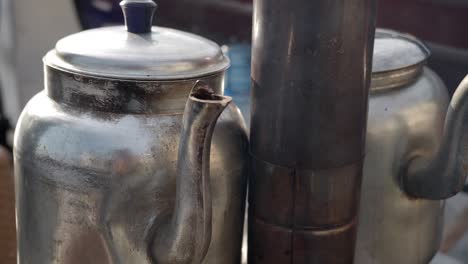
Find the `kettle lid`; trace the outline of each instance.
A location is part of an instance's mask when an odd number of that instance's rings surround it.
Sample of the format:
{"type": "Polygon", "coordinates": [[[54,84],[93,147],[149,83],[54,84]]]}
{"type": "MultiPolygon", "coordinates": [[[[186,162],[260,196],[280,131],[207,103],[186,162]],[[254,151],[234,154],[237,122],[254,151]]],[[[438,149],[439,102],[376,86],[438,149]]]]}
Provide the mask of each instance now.
{"type": "Polygon", "coordinates": [[[377,29],[375,37],[373,65],[373,73],[379,73],[393,71],[414,66],[420,64],[425,63],[431,54],[426,45],[413,36],[390,30],[384,29],[377,29]]]}
{"type": "Polygon", "coordinates": [[[44,59],[46,65],[65,71],[91,76],[118,79],[141,80],[167,80],[190,79],[213,74],[223,71],[229,67],[230,62],[216,43],[196,35],[173,29],[152,26],[153,15],[157,5],[151,0],[125,0],[120,3],[125,16],[126,26],[118,26],[101,28],[89,30],[68,36],[58,41],[54,50],[48,53],[44,59]]]}

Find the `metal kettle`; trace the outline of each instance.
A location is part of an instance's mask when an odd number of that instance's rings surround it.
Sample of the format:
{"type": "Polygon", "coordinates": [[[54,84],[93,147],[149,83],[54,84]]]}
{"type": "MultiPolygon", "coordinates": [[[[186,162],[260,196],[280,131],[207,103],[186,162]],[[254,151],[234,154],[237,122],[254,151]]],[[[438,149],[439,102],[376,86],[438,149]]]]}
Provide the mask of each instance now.
{"type": "Polygon", "coordinates": [[[461,190],[466,179],[466,174],[462,166],[463,149],[461,140],[465,132],[465,118],[468,113],[468,78],[461,83],[450,102],[446,87],[437,75],[425,65],[430,53],[427,47],[420,41],[412,36],[389,30],[379,29],[376,34],[371,92],[369,102],[369,112],[365,160],[355,263],[365,264],[378,263],[422,264],[429,263],[438,250],[442,233],[444,200],[454,195],[461,190]]]}
{"type": "Polygon", "coordinates": [[[238,109],[231,102],[231,98],[222,96],[224,72],[230,64],[218,45],[199,36],[171,29],[151,26],[156,5],[152,0],[121,1],[126,20],[126,26],[110,27],[86,31],[63,38],[44,58],[45,90],[34,97],[28,104],[21,115],[15,136],[15,168],[18,245],[18,264],[77,263],[116,264],[131,263],[240,263],[247,174],[247,136],[244,122],[238,109]]]}

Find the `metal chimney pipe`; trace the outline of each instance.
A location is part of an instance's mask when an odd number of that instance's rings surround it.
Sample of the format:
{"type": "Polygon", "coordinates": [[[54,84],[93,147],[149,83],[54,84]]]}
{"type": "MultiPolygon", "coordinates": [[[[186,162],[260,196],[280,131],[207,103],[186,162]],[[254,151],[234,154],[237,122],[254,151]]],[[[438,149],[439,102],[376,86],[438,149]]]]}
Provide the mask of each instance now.
{"type": "Polygon", "coordinates": [[[250,189],[249,264],[287,264],[353,264],[356,235],[356,229],[364,153],[368,98],[375,27],[375,0],[255,0],[254,11],[252,73],[252,111],[251,134],[252,173],[250,189]]]}

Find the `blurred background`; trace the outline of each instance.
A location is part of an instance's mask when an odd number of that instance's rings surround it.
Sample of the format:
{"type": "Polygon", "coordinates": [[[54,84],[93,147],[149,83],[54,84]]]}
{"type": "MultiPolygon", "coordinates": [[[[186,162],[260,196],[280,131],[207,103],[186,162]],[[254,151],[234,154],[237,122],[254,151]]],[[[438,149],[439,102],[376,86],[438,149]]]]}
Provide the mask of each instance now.
{"type": "MultiPolygon", "coordinates": [[[[4,147],[0,154],[0,263],[15,263],[14,220],[14,202],[13,187],[8,150],[11,148],[12,132],[21,110],[29,99],[43,88],[42,71],[42,57],[62,37],[81,30],[103,26],[124,23],[118,0],[0,0],[0,145],[4,147]]],[[[249,120],[250,52],[252,12],[252,0],[158,0],[158,9],[155,20],[155,24],[184,30],[205,36],[219,43],[232,60],[232,65],[226,79],[226,94],[233,96],[248,121],[249,120]]],[[[388,28],[412,34],[425,41],[433,52],[429,65],[439,74],[452,92],[468,71],[468,0],[378,0],[378,27],[388,28]]],[[[468,263],[468,195],[460,194],[448,201],[446,213],[446,223],[445,238],[440,254],[433,263],[468,263]]]]}

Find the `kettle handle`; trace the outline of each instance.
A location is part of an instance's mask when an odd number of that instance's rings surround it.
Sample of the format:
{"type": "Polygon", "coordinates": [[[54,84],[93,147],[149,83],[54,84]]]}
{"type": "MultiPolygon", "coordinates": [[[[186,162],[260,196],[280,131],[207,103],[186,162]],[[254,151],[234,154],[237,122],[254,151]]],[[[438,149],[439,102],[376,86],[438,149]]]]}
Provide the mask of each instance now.
{"type": "Polygon", "coordinates": [[[430,156],[419,156],[410,161],[403,176],[403,187],[407,194],[413,197],[434,200],[440,200],[450,198],[462,190],[466,180],[467,174],[463,168],[462,158],[465,153],[462,143],[464,136],[468,131],[468,76],[466,76],[457,89],[450,103],[446,116],[442,141],[436,153],[430,156]]]}

